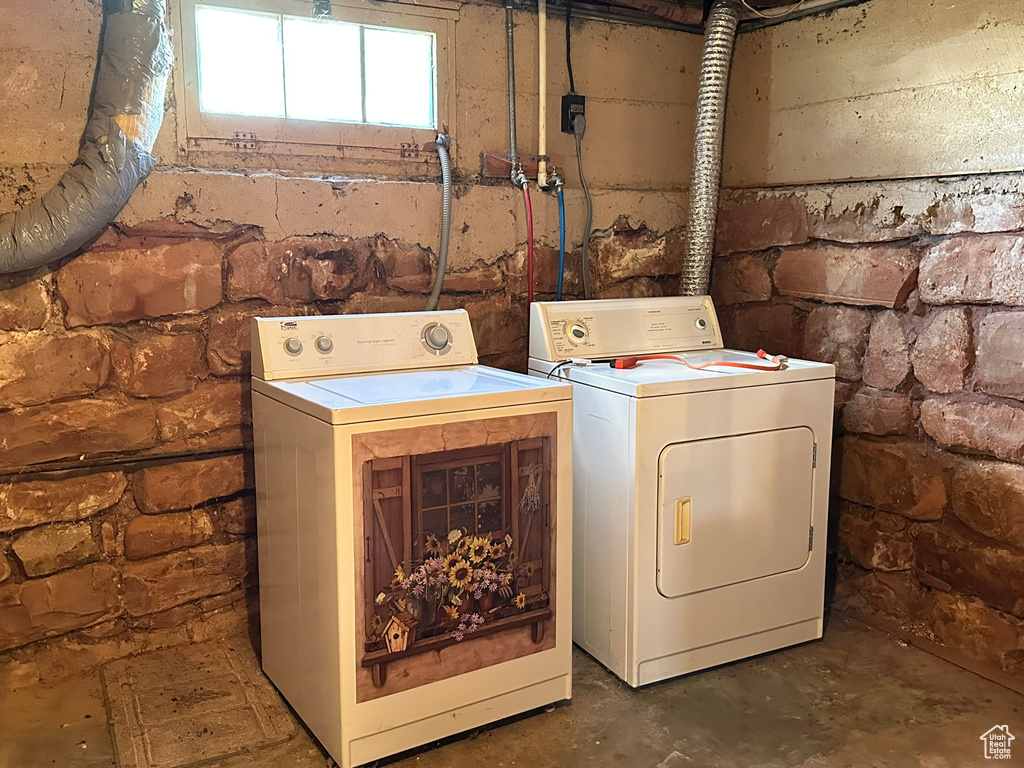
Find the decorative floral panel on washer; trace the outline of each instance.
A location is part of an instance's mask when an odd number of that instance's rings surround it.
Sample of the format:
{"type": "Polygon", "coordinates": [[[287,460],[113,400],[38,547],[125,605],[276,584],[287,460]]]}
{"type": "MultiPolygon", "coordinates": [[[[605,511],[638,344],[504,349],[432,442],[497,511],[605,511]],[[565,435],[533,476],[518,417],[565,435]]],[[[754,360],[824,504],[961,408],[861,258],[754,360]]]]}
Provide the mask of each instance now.
{"type": "Polygon", "coordinates": [[[362,482],[357,491],[357,507],[363,510],[357,550],[365,554],[357,570],[362,636],[358,645],[357,700],[369,700],[554,647],[553,581],[555,413],[544,413],[354,436],[354,459],[362,482]]]}

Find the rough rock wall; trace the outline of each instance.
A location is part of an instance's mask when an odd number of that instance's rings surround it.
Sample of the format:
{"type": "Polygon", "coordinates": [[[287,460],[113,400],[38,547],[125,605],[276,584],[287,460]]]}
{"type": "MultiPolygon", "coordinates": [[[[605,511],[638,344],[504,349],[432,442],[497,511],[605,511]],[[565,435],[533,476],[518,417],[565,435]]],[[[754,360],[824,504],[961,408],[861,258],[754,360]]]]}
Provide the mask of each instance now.
{"type": "MultiPolygon", "coordinates": [[[[258,228],[222,224],[211,231],[168,219],[125,229],[113,227],[86,252],[40,273],[7,278],[0,287],[0,669],[22,681],[55,676],[140,650],[245,631],[257,639],[255,593],[256,576],[248,391],[251,316],[421,309],[432,280],[431,254],[423,248],[386,237],[304,236],[268,243],[258,228]]],[[[479,259],[474,267],[450,275],[441,308],[463,306],[470,312],[484,362],[525,369],[527,323],[522,249],[479,259]]],[[[678,232],[662,235],[620,224],[594,241],[600,295],[651,295],[674,290],[681,246],[678,232]]],[[[536,282],[541,297],[550,297],[556,282],[557,251],[540,248],[536,282]]],[[[569,276],[568,290],[577,291],[577,265],[569,276]]]]}
{"type": "Polygon", "coordinates": [[[731,345],[830,362],[837,366],[837,424],[832,488],[840,565],[837,606],[888,619],[1006,672],[1024,674],[1024,401],[1024,178],[1016,174],[958,179],[834,185],[729,193],[725,201],[712,289],[731,345]]]}

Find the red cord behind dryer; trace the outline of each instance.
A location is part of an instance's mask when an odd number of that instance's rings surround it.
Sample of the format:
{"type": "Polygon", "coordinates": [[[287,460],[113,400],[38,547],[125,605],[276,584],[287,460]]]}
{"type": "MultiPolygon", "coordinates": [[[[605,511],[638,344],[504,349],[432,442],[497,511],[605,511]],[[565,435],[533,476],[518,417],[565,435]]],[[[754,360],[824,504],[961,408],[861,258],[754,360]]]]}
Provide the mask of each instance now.
{"type": "Polygon", "coordinates": [[[772,362],[773,366],[765,366],[745,363],[726,361],[713,361],[697,365],[690,363],[683,356],[662,354],[626,357],[610,361],[609,365],[616,369],[631,369],[643,361],[652,360],[670,360],[680,362],[689,368],[695,370],[702,370],[714,367],[736,368],[760,371],[779,371],[785,367],[786,358],[782,356],[774,356],[761,349],[756,353],[758,357],[772,362]]]}

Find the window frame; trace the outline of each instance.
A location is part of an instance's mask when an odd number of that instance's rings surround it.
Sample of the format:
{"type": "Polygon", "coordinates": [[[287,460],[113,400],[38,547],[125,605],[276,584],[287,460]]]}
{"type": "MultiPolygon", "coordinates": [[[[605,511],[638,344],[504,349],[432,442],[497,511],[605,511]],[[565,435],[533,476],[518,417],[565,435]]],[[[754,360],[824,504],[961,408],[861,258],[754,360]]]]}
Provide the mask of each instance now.
{"type": "Polygon", "coordinates": [[[447,0],[430,0],[413,4],[396,0],[371,4],[364,0],[331,0],[331,20],[372,26],[434,33],[435,39],[435,127],[419,128],[368,123],[321,121],[227,114],[204,113],[200,109],[198,59],[195,13],[196,6],[213,6],[228,9],[313,18],[313,0],[174,0],[172,11],[179,34],[174,35],[177,58],[175,77],[178,146],[183,153],[231,153],[243,160],[254,155],[283,155],[394,162],[423,165],[424,145],[434,140],[440,127],[445,126],[453,133],[455,110],[455,23],[458,17],[458,4],[447,0]]]}
{"type": "MultiPolygon", "coordinates": [[[[471,464],[475,466],[486,463],[499,463],[501,474],[501,492],[498,498],[501,508],[502,534],[511,531],[512,476],[511,471],[511,443],[500,444],[411,456],[411,502],[412,508],[411,527],[413,562],[423,560],[425,530],[423,520],[425,510],[422,503],[423,489],[423,475],[428,472],[451,469],[471,464]]],[[[462,505],[463,501],[453,505],[450,495],[452,490],[448,487],[448,504],[430,510],[446,508],[449,521],[452,507],[462,505]]],[[[448,530],[435,535],[447,536],[448,530]]],[[[468,502],[478,506],[479,501],[468,502]]],[[[479,531],[474,531],[475,535],[480,535],[479,531]]]]}

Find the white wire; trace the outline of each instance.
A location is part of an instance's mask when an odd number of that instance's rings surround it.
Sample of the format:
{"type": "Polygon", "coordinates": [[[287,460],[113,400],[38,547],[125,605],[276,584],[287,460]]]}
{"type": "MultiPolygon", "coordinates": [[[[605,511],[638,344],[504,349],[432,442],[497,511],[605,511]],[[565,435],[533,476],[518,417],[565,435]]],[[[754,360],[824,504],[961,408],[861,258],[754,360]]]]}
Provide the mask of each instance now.
{"type": "Polygon", "coordinates": [[[772,20],[783,18],[800,10],[806,4],[807,0],[802,0],[794,6],[776,14],[766,14],[751,6],[747,0],[741,0],[742,4],[751,12],[760,18],[772,20]]]}

